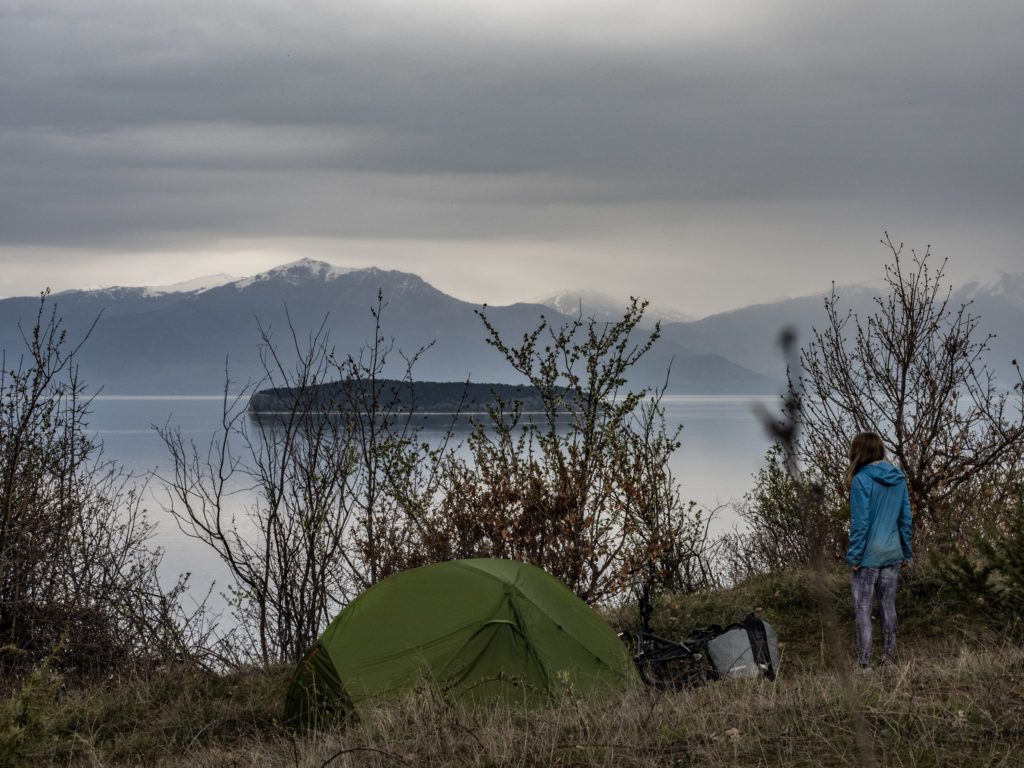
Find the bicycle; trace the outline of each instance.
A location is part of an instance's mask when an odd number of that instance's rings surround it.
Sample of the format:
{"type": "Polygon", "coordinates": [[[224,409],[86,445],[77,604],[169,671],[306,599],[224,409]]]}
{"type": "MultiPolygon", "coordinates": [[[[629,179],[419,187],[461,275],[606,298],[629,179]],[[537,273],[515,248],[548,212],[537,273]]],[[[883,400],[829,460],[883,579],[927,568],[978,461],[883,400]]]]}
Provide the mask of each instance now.
{"type": "Polygon", "coordinates": [[[706,643],[721,631],[715,626],[697,631],[684,641],[678,642],[662,637],[647,629],[634,632],[622,632],[618,635],[626,645],[641,677],[646,685],[661,690],[677,690],[696,686],[717,678],[717,672],[706,656],[706,643]]]}

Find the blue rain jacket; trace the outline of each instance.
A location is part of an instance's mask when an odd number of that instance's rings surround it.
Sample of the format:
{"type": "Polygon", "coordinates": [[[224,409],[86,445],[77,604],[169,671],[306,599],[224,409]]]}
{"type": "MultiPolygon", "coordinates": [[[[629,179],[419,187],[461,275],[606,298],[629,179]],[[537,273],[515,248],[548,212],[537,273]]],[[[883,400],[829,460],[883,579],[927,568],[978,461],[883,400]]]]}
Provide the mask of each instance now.
{"type": "Polygon", "coordinates": [[[906,480],[901,470],[888,462],[878,461],[861,468],[854,477],[850,492],[850,541],[845,561],[852,566],[879,568],[911,560],[912,517],[906,480]]]}

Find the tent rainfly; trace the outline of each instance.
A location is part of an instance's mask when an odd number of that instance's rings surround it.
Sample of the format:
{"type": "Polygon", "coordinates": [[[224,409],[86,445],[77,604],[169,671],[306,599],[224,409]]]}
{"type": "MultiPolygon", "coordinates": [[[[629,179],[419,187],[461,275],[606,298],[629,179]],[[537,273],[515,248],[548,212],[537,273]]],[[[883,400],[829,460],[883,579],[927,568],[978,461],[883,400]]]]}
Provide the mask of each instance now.
{"type": "Polygon", "coordinates": [[[484,701],[498,698],[541,699],[566,687],[583,696],[625,686],[638,676],[627,651],[610,626],[594,611],[551,575],[532,565],[508,560],[475,559],[438,563],[399,573],[367,589],[335,618],[298,665],[287,694],[285,716],[292,724],[309,724],[332,712],[357,712],[370,701],[400,693],[426,680],[452,696],[484,701]]]}

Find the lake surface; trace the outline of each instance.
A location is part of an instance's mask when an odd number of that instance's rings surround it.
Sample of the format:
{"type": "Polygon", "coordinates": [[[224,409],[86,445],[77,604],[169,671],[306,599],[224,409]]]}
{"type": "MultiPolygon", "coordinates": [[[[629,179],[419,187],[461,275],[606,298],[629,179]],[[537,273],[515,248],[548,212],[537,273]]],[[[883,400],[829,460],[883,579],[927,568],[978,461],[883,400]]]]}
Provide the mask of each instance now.
{"type": "MultiPolygon", "coordinates": [[[[663,403],[670,426],[683,425],[681,449],[674,455],[671,467],[681,486],[683,499],[691,499],[707,509],[721,507],[712,530],[729,530],[737,520],[732,505],[752,486],[752,476],[759,468],[770,442],[753,410],[755,401],[775,410],[779,402],[778,397],[706,396],[665,396],[663,403]]],[[[221,420],[222,397],[99,397],[95,398],[88,424],[104,445],[106,454],[137,474],[168,472],[171,468],[169,456],[154,427],[168,424],[179,427],[185,436],[204,446],[221,420]]],[[[206,587],[214,579],[219,587],[226,583],[221,565],[203,545],[182,535],[171,518],[162,512],[158,501],[167,496],[158,480],[150,480],[145,501],[152,520],[158,524],[157,543],[165,549],[164,572],[170,575],[189,570],[196,587],[206,587]]],[[[241,509],[244,497],[235,500],[241,509]]]]}

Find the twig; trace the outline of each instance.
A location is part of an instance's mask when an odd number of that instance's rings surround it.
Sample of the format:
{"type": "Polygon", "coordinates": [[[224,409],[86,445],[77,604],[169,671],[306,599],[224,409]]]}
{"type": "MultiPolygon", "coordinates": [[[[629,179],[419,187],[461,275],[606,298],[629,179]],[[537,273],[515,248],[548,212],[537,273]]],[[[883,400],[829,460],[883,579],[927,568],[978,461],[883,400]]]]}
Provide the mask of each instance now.
{"type": "Polygon", "coordinates": [[[393,759],[400,764],[407,764],[407,761],[392,752],[371,747],[353,747],[340,750],[321,764],[320,768],[325,768],[336,759],[350,753],[361,752],[367,752],[380,754],[393,759]]]}

